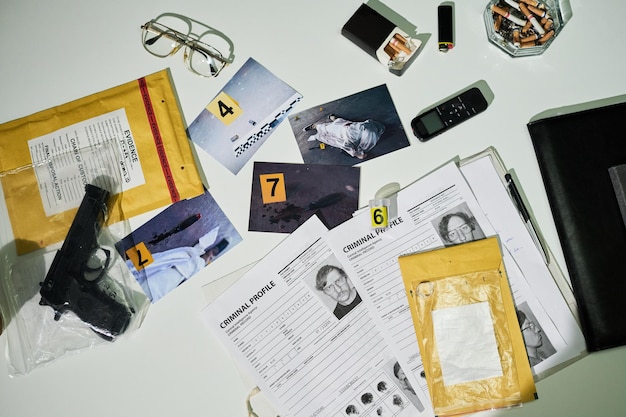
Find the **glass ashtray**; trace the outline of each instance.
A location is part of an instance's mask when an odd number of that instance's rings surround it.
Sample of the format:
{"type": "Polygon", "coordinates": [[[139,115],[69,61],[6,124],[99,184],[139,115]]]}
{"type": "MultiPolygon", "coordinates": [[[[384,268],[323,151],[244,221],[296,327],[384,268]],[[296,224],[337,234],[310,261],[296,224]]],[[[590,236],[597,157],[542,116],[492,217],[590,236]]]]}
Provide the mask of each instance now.
{"type": "Polygon", "coordinates": [[[549,47],[572,16],[571,6],[569,0],[545,0],[541,1],[531,0],[490,0],[485,9],[483,16],[489,41],[514,57],[540,55],[549,47]]]}

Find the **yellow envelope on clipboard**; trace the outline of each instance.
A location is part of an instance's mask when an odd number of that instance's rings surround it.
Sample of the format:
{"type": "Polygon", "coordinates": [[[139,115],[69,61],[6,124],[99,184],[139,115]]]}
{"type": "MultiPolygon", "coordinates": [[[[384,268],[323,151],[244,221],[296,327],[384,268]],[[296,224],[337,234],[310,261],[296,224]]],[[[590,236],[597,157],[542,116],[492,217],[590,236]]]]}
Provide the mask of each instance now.
{"type": "Polygon", "coordinates": [[[445,416],[513,406],[536,399],[536,389],[517,319],[497,236],[464,244],[399,257],[399,264],[409,303],[433,406],[436,416],[445,416]]]}
{"type": "Polygon", "coordinates": [[[95,172],[97,165],[107,163],[118,168],[121,202],[110,214],[109,222],[114,223],[186,198],[197,196],[203,192],[203,187],[185,128],[168,70],[163,70],[136,80],[18,119],[0,125],[0,178],[19,255],[63,240],[67,232],[82,198],[85,184],[93,181],[90,169],[95,172]],[[91,164],[86,164],[80,153],[87,149],[95,156],[94,148],[104,144],[114,144],[116,157],[111,161],[104,158],[91,164]]]}

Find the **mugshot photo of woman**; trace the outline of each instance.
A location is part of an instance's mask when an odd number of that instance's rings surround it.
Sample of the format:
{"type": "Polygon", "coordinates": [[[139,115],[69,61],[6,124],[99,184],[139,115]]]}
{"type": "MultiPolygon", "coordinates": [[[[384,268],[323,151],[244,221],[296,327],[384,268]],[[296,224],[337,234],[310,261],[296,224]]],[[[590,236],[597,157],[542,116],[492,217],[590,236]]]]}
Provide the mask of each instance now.
{"type": "Polygon", "coordinates": [[[485,237],[484,233],[465,204],[456,207],[452,210],[448,212],[438,220],[436,226],[438,233],[442,239],[445,246],[451,246],[476,240],[481,239],[485,237]]]}

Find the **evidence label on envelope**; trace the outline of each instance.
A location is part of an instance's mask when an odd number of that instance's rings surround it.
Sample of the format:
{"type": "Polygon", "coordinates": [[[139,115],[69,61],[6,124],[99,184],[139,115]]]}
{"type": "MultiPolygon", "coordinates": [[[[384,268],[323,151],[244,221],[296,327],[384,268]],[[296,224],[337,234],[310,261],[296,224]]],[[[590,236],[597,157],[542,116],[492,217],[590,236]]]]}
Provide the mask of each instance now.
{"type": "Polygon", "coordinates": [[[243,111],[235,100],[222,91],[207,105],[206,109],[226,125],[231,123],[241,115],[243,111]]]}
{"type": "Polygon", "coordinates": [[[128,249],[126,252],[127,257],[133,264],[136,270],[141,270],[148,266],[154,261],[152,255],[146,246],[144,242],[140,242],[140,243],[133,247],[128,249]]]}
{"type": "Polygon", "coordinates": [[[261,188],[262,199],[264,204],[283,202],[287,200],[284,176],[284,173],[275,173],[271,174],[261,174],[259,177],[261,188]]]}

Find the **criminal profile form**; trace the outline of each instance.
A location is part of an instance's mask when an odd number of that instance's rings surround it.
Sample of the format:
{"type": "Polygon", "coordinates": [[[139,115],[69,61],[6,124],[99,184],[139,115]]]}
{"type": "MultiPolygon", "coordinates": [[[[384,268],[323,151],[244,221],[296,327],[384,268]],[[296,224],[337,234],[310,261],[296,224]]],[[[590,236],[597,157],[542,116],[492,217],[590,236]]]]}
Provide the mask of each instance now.
{"type": "MultiPolygon", "coordinates": [[[[316,288],[316,273],[326,264],[341,268],[324,236],[328,232],[317,217],[312,217],[258,263],[223,294],[203,310],[203,317],[208,326],[223,342],[255,380],[261,389],[281,411],[281,415],[314,416],[333,416],[356,412],[363,416],[371,415],[420,416],[429,414],[423,393],[414,391],[397,377],[397,362],[363,303],[353,302],[351,310],[339,315],[336,311],[337,302],[325,292],[316,288]]],[[[349,284],[349,280],[342,279],[338,286],[349,284]]]]}

